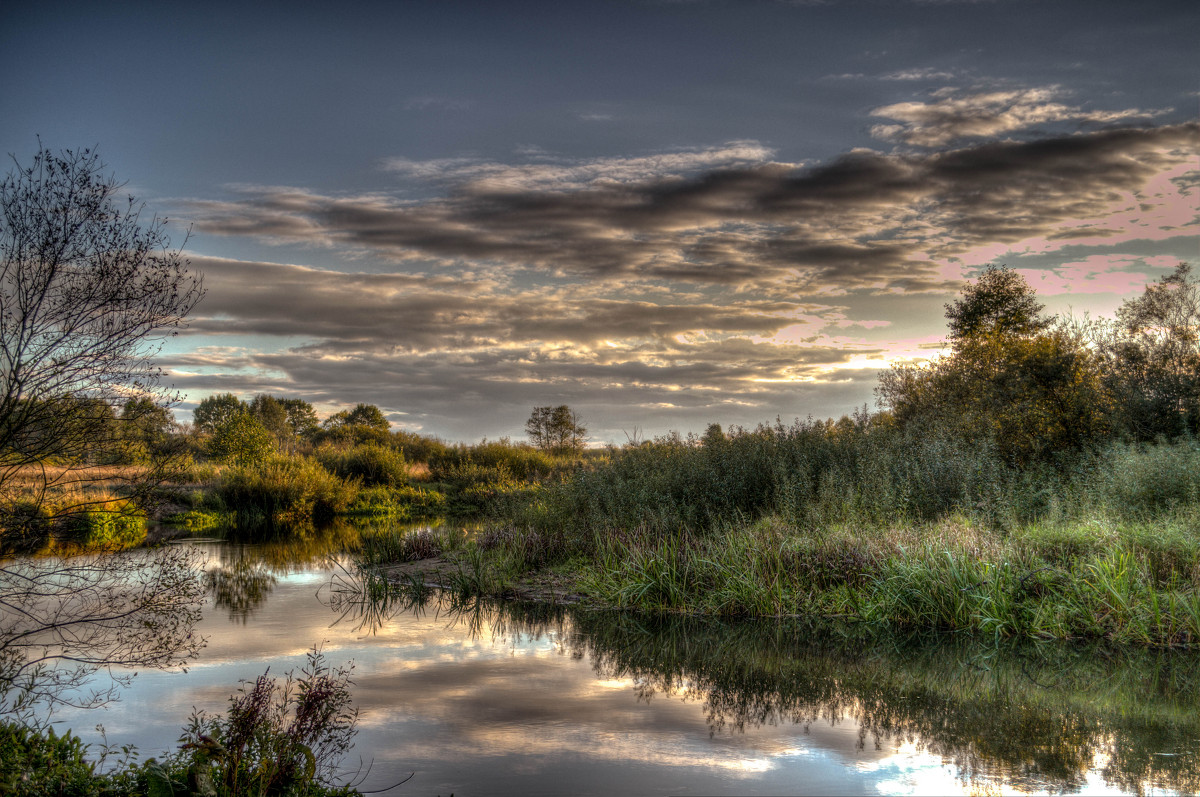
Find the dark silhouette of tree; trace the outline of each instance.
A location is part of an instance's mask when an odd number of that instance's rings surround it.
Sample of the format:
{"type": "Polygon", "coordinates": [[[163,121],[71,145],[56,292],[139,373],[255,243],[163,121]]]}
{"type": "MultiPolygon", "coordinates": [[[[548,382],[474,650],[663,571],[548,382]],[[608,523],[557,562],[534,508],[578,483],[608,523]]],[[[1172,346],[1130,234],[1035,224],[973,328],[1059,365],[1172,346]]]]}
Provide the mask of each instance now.
{"type": "MultiPolygon", "coordinates": [[[[143,208],[131,196],[125,203],[118,200],[120,188],[92,150],[52,152],[42,147],[28,167],[17,164],[0,185],[0,525],[11,532],[15,497],[10,487],[18,474],[23,474],[22,503],[42,503],[49,489],[89,481],[87,470],[113,442],[106,420],[87,408],[99,404],[120,407],[132,396],[165,407],[174,400],[150,359],[167,335],[173,334],[202,295],[200,279],[189,273],[179,250],[171,250],[163,219],[142,219],[143,208]],[[34,470],[37,489],[29,492],[27,474],[34,470]]],[[[142,498],[163,473],[161,466],[125,474],[130,496],[142,498]]]]}
{"type": "MultiPolygon", "coordinates": [[[[116,407],[131,425],[151,420],[175,401],[150,360],[166,336],[173,334],[202,295],[201,283],[166,236],[164,219],[142,219],[143,208],[132,197],[120,202],[120,187],[91,150],[52,152],[42,147],[27,168],[19,165],[0,182],[0,550],[21,545],[51,495],[56,519],[73,518],[102,500],[77,489],[97,479],[89,467],[118,451],[123,441],[114,431],[116,407]]],[[[111,689],[86,694],[76,691],[99,667],[170,667],[191,657],[203,642],[191,632],[203,594],[194,560],[184,548],[169,548],[139,556],[89,556],[0,561],[0,713],[28,717],[36,706],[64,701],[93,706],[113,696],[111,689]]],[[[169,473],[173,460],[157,448],[145,465],[102,475],[135,508],[150,500],[152,488],[169,473]]]]}

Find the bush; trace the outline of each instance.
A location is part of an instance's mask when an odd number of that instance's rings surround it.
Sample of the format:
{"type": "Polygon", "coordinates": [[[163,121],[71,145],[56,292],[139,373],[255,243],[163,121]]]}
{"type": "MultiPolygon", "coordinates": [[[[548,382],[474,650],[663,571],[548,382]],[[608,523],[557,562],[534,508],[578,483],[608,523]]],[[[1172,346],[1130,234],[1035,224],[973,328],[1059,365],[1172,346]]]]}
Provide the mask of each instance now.
{"type": "Polygon", "coordinates": [[[300,456],[278,456],[258,466],[248,467],[244,466],[230,467],[222,473],[217,493],[227,508],[244,518],[260,518],[270,525],[326,519],[348,508],[356,496],[357,485],[344,483],[316,462],[300,456]]]}
{"type": "Polygon", "coordinates": [[[338,760],[351,748],[357,719],[350,692],[352,666],[329,668],[320,652],[314,648],[299,675],[289,671],[282,685],[265,673],[230,699],[230,707],[224,717],[195,712],[184,736],[184,749],[190,751],[193,768],[209,766],[212,780],[228,794],[284,794],[297,787],[315,781],[329,787],[338,760]]]}
{"type": "Polygon", "coordinates": [[[373,486],[398,487],[409,482],[409,468],[404,456],[400,451],[374,443],[364,443],[344,448],[324,446],[317,451],[316,458],[327,469],[343,479],[359,479],[364,485],[373,486]]]}
{"type": "Polygon", "coordinates": [[[85,759],[88,747],[69,731],[58,737],[52,727],[43,732],[10,722],[0,722],[0,794],[16,797],[39,797],[43,795],[100,795],[99,784],[94,782],[94,765],[85,759]]]}
{"type": "Polygon", "coordinates": [[[1154,445],[1116,444],[1099,453],[1095,472],[1084,475],[1094,497],[1120,514],[1136,516],[1166,511],[1180,505],[1200,503],[1200,441],[1186,437],[1173,443],[1161,443],[1154,445]]]}

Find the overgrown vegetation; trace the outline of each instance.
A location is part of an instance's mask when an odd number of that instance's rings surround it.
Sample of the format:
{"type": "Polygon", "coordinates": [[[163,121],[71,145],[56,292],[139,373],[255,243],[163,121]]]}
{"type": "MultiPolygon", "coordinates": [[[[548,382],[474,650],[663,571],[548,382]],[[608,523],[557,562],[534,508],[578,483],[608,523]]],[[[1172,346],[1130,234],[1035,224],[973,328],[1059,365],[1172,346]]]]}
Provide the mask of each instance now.
{"type": "Polygon", "coordinates": [[[287,672],[282,683],[266,674],[241,687],[224,715],[193,714],[174,753],[137,763],[137,751],[125,746],[117,755],[107,747],[92,759],[90,748],[69,732],[58,736],[52,728],[41,730],[6,721],[0,722],[0,793],[22,797],[61,795],[68,797],[205,797],[358,795],[351,786],[337,785],[339,761],[352,745],[357,719],[350,695],[351,667],[329,667],[320,651],[313,650],[301,672],[287,672]]]}
{"type": "Polygon", "coordinates": [[[880,379],[881,412],[725,431],[713,423],[701,437],[670,435],[615,451],[502,507],[501,518],[450,558],[442,573],[482,594],[504,595],[534,572],[563,573],[576,591],[606,604],[652,611],[684,610],[733,615],[819,614],[919,628],[967,629],[991,635],[1069,638],[1095,636],[1150,645],[1200,644],[1200,287],[1183,266],[1123,308],[1115,323],[1095,323],[1089,332],[1043,315],[1032,291],[1013,271],[991,268],[946,309],[951,329],[951,352],[924,366],[898,366],[880,379]],[[1140,396],[1133,406],[1117,401],[1121,395],[1140,396]]]}

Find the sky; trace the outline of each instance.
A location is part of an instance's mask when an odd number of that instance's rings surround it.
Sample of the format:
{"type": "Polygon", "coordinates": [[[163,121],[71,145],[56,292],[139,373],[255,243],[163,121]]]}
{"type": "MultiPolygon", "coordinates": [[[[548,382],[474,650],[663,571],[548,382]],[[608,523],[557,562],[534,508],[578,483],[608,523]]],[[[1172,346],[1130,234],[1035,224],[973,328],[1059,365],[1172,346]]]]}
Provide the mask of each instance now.
{"type": "Polygon", "coordinates": [[[394,427],[464,442],[509,437],[519,441],[533,406],[568,404],[580,414],[593,444],[812,416],[835,417],[869,405],[881,368],[935,356],[946,335],[944,307],[987,264],[1005,264],[1023,274],[1052,313],[1104,317],[1183,261],[1200,265],[1200,9],[1195,0],[611,0],[606,2],[70,3],[10,3],[0,26],[0,151],[26,164],[38,148],[95,148],[126,189],[161,216],[203,280],[207,295],[156,360],[183,398],[175,415],[185,422],[199,399],[217,392],[301,397],[325,415],[364,401],[381,407],[394,427]]]}

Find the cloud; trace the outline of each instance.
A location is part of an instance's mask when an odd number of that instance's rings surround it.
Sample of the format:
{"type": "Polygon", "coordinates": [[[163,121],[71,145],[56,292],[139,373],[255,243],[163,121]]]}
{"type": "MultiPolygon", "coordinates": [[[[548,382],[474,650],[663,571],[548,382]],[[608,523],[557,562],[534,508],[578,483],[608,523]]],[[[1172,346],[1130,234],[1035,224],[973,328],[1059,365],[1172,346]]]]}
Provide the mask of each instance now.
{"type": "Polygon", "coordinates": [[[1113,244],[1133,238],[1175,235],[1194,221],[1194,190],[1198,124],[1115,129],[1021,141],[998,141],[934,153],[853,151],[828,162],[811,166],[767,161],[769,150],[752,142],[653,157],[511,167],[465,160],[393,163],[396,172],[446,182],[449,191],[430,200],[402,201],[385,195],[323,196],[298,189],[249,190],[230,202],[194,201],[188,206],[197,231],[314,245],[353,247],[399,262],[428,257],[447,263],[500,263],[511,276],[520,272],[614,285],[634,282],[717,287],[734,292],[755,290],[794,295],[832,295],[860,289],[884,292],[944,291],[948,286],[946,264],[972,262],[972,252],[1037,240],[1047,249],[1099,238],[1113,244]]]}
{"type": "MultiPolygon", "coordinates": [[[[719,147],[679,150],[650,156],[601,158],[589,160],[554,159],[551,155],[540,150],[526,152],[542,162],[519,165],[511,165],[467,157],[417,161],[400,157],[385,159],[384,168],[405,177],[456,184],[460,190],[473,192],[546,190],[555,191],[579,190],[591,186],[636,183],[659,178],[676,178],[685,173],[767,162],[774,152],[755,141],[734,141],[719,147]]],[[[600,114],[581,114],[579,119],[608,121],[611,116],[600,114]]]]}
{"type": "Polygon", "coordinates": [[[926,324],[888,324],[890,301],[938,318],[946,295],[959,289],[965,270],[1002,257],[1071,252],[1065,265],[1028,276],[1043,293],[1137,291],[1148,261],[1133,258],[1147,240],[1176,241],[1196,232],[1198,123],[994,141],[938,151],[858,149],[819,164],[780,163],[766,146],[750,141],[644,157],[567,160],[531,148],[515,166],[473,158],[389,162],[395,179],[419,185],[426,196],[415,200],[400,192],[331,196],[300,188],[239,185],[222,201],[193,201],[188,206],[196,231],[353,252],[370,273],[192,255],[210,290],[176,352],[164,362],[176,387],[195,397],[217,391],[301,396],[327,412],[361,401],[377,404],[402,426],[464,439],[520,433],[531,406],[565,403],[581,411],[596,440],[622,440],[622,429],[701,428],[710,421],[751,425],[773,415],[836,415],[869,399],[880,368],[893,356],[924,357],[933,336],[926,324]]]}
{"type": "Polygon", "coordinates": [[[957,78],[957,73],[931,68],[914,68],[888,73],[880,76],[880,80],[893,81],[947,80],[957,78]]]}
{"type": "MultiPolygon", "coordinates": [[[[185,334],[200,343],[231,336],[261,345],[204,345],[160,359],[175,387],[193,396],[228,391],[243,395],[263,391],[306,398],[328,411],[363,400],[379,405],[406,427],[425,430],[454,428],[462,437],[492,433],[506,419],[516,435],[536,403],[568,403],[584,412],[598,439],[619,439],[623,423],[678,425],[687,418],[699,425],[715,417],[749,424],[802,383],[811,386],[827,382],[844,392],[857,378],[843,370],[857,357],[879,355],[880,348],[840,336],[848,321],[842,306],[755,298],[714,302],[689,294],[642,299],[604,297],[582,287],[514,289],[500,284],[417,275],[351,274],[282,264],[242,262],[193,255],[192,265],[204,273],[211,290],[185,334]],[[285,349],[265,343],[271,336],[289,341],[285,349]]],[[[861,392],[875,371],[853,385],[861,392]]]]}
{"type": "MultiPolygon", "coordinates": [[[[876,125],[871,128],[872,135],[879,139],[926,147],[937,147],[968,138],[983,138],[1056,122],[1097,123],[1107,124],[1135,119],[1149,118],[1167,112],[1130,109],[1111,111],[1088,110],[1055,101],[1062,92],[1054,87],[1048,87],[967,94],[957,89],[943,89],[934,93],[932,102],[904,102],[872,109],[871,115],[895,120],[901,123],[876,125]]],[[[927,79],[942,74],[921,70],[912,70],[893,74],[884,79],[905,80],[927,79]]]]}

